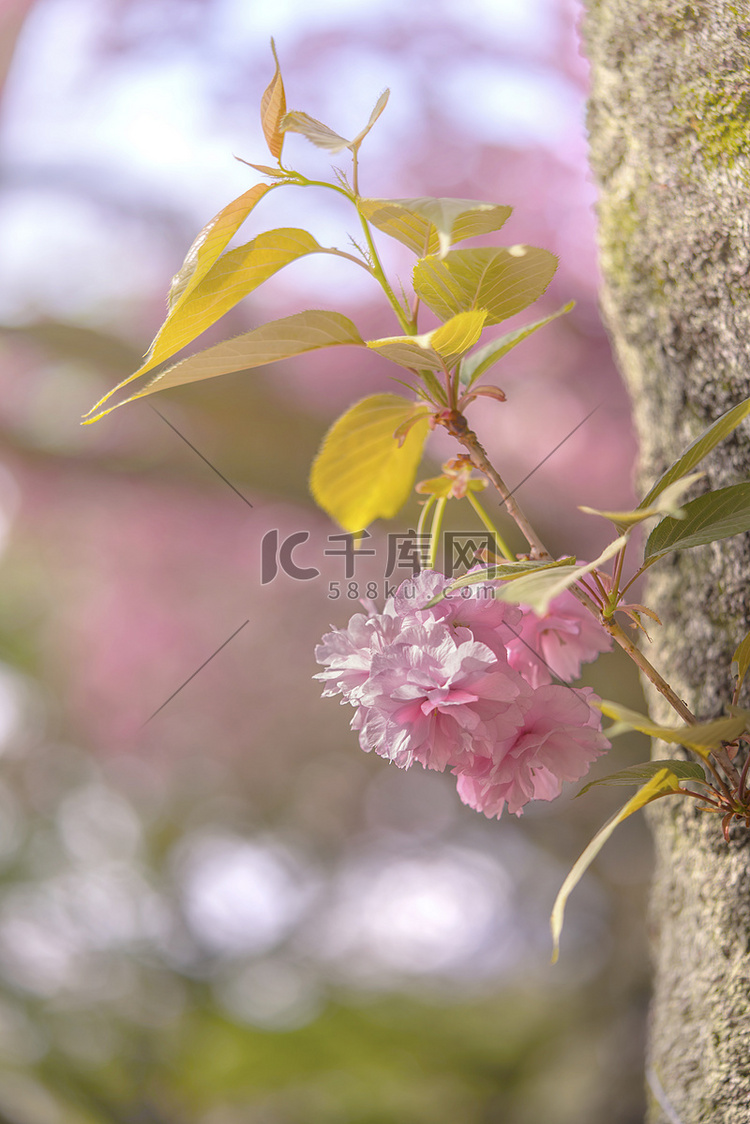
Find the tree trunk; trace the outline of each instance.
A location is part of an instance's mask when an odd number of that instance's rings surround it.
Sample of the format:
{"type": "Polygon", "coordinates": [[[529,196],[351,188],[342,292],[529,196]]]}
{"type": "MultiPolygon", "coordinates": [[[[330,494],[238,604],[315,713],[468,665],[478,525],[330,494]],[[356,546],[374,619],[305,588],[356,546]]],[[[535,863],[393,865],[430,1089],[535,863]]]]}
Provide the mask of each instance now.
{"type": "MultiPolygon", "coordinates": [[[[593,75],[589,120],[592,165],[600,187],[599,217],[604,310],[632,399],[641,446],[641,483],[653,481],[713,419],[750,394],[750,5],[747,0],[588,0],[583,30],[593,75]]],[[[649,1121],[653,1124],[747,1124],[750,1119],[750,831],[735,825],[726,844],[717,817],[699,811],[692,800],[661,800],[650,809],[656,853],[651,919],[655,976],[649,1044],[649,1121]]],[[[668,557],[653,569],[645,599],[664,621],[654,632],[648,656],[700,719],[718,717],[732,697],[731,655],[750,625],[750,538],[744,536],[668,557]]],[[[747,424],[706,460],[706,487],[719,488],[750,477],[750,440],[747,424]]],[[[675,717],[660,698],[649,698],[654,716],[671,722],[675,717]]],[[[656,746],[659,758],[670,755],[665,745],[656,746]]]]}

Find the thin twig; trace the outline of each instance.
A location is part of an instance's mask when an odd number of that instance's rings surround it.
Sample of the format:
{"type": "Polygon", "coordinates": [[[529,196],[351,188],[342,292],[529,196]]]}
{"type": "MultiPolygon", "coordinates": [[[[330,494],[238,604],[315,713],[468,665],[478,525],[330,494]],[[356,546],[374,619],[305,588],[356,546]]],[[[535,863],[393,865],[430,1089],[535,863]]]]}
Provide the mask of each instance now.
{"type": "MultiPolygon", "coordinates": [[[[617,622],[612,619],[600,620],[604,627],[610,634],[615,641],[630,657],[686,723],[692,725],[697,724],[697,719],[648,660],[642,652],[630,639],[617,622]]],[[[578,595],[574,587],[573,592],[578,595]]]]}
{"type": "Polygon", "coordinates": [[[369,274],[374,276],[374,269],[366,261],[338,248],[330,247],[332,248],[323,248],[323,252],[332,255],[344,258],[365,269],[369,274]]]}
{"type": "Polygon", "coordinates": [[[461,414],[455,415],[463,421],[465,429],[458,425],[455,430],[449,426],[449,430],[467,450],[473,464],[490,479],[501,496],[505,506],[530,545],[538,555],[547,557],[551,556],[506,485],[489,460],[485,451],[474,432],[468,428],[461,414]]]}
{"type": "Polygon", "coordinates": [[[748,773],[750,766],[750,752],[748,754],[742,770],[738,787],[738,798],[740,802],[744,802],[746,798],[746,784],[748,773]]]}
{"type": "Polygon", "coordinates": [[[659,794],[659,796],[665,796],[678,794],[690,797],[696,799],[705,804],[709,804],[718,811],[725,811],[724,806],[717,801],[701,793],[696,793],[690,790],[681,788],[668,792],[659,794]]]}
{"type": "Polygon", "coordinates": [[[734,785],[736,790],[739,790],[740,778],[740,774],[730,759],[724,747],[712,750],[714,756],[721,767],[734,785]]]}

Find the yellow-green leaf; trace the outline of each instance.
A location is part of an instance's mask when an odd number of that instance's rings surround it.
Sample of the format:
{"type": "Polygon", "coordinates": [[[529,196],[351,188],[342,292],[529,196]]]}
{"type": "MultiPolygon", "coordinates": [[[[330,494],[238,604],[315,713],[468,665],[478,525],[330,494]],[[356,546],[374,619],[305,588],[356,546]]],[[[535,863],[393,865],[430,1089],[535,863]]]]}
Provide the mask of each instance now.
{"type": "Polygon", "coordinates": [[[542,295],[552,278],[557,266],[557,258],[546,250],[528,246],[513,246],[508,248],[485,247],[468,250],[451,250],[442,260],[432,255],[417,262],[414,271],[414,290],[423,302],[443,320],[472,308],[487,309],[487,325],[498,323],[522,311],[542,295]]]}
{"type": "Polygon", "coordinates": [[[552,964],[557,961],[559,953],[559,941],[563,925],[565,908],[570,894],[603,846],[619,824],[631,815],[665,793],[679,789],[679,778],[668,768],[663,768],[626,803],[604,826],[594,837],[576,862],[565,880],[556,898],[551,917],[551,925],[553,944],[552,964]]]}
{"type": "Polygon", "coordinates": [[[284,115],[279,126],[284,133],[291,132],[301,134],[316,146],[335,154],[350,146],[352,142],[342,136],[323,123],[302,111],[290,111],[284,115]]]}
{"type": "MultiPolygon", "coordinates": [[[[661,760],[659,761],[650,761],[630,766],[622,770],[604,777],[599,778],[586,784],[577,795],[582,796],[592,788],[600,786],[637,786],[649,780],[663,769],[666,768],[681,780],[705,784],[706,780],[704,769],[698,762],[674,760],[661,760]]],[[[608,737],[610,732],[605,731],[608,737]]]]}
{"type": "Polygon", "coordinates": [[[143,389],[121,402],[88,418],[87,425],[122,405],[158,391],[272,363],[314,350],[343,345],[364,346],[364,342],[354,324],[344,315],[334,311],[310,310],[276,320],[184,359],[151,379],[143,389]]]}
{"type": "Polygon", "coordinates": [[[665,488],[650,506],[637,508],[630,511],[608,511],[596,509],[587,506],[579,505],[579,510],[589,514],[596,515],[610,520],[620,529],[633,526],[651,517],[669,514],[678,519],[684,519],[684,511],[679,505],[678,500],[692,485],[696,480],[702,478],[706,474],[700,471],[686,476],[665,488]]]}
{"type": "Polygon", "coordinates": [[[579,566],[562,565],[557,569],[549,568],[525,575],[500,588],[495,595],[498,599],[510,602],[530,605],[537,615],[544,616],[547,612],[551,601],[581,578],[601,565],[612,557],[627,544],[627,536],[621,536],[608,545],[602,553],[592,562],[579,566]]]}
{"type": "Polygon", "coordinates": [[[558,317],[571,311],[575,304],[573,300],[555,312],[533,323],[505,334],[501,337],[492,341],[465,358],[462,365],[461,376],[461,383],[470,388],[478,378],[512,349],[539,329],[545,326],[558,317]]]}
{"type": "Polygon", "coordinates": [[[706,723],[668,727],[658,725],[646,716],[608,700],[602,700],[594,704],[607,716],[615,720],[643,733],[671,744],[680,744],[695,751],[704,758],[711,749],[720,747],[722,742],[731,742],[741,735],[748,727],[748,715],[741,712],[706,723]]]}
{"type": "Polygon", "coordinates": [[[309,253],[326,252],[308,232],[294,228],[283,228],[262,233],[251,242],[227,252],[217,259],[202,279],[190,288],[172,308],[154,340],[144,364],[111,391],[93,408],[98,409],[111,395],[171,357],[194,340],[243,298],[286,265],[309,253]]]}
{"type": "Polygon", "coordinates": [[[364,138],[372,128],[384,110],[390,95],[390,89],[385,89],[379,97],[373,109],[366,125],[355,137],[349,146],[353,149],[359,146],[364,138]]]}
{"type": "Polygon", "coordinates": [[[750,632],[748,632],[736,649],[732,658],[732,662],[738,664],[738,689],[742,684],[750,667],[750,632]]]}
{"type": "Polygon", "coordinates": [[[449,366],[460,356],[474,346],[480,336],[488,314],[484,308],[477,308],[456,315],[430,333],[430,346],[443,357],[449,366]]]}
{"type": "Polygon", "coordinates": [[[275,168],[267,165],[254,163],[243,159],[243,158],[235,156],[235,159],[242,163],[267,176],[293,183],[297,182],[286,169],[279,167],[275,168]]]}
{"type": "Polygon", "coordinates": [[[276,185],[258,184],[230,203],[204,226],[192,244],[178,273],[173,277],[168,298],[170,312],[189,295],[207,273],[259,200],[276,185]]]}
{"type": "Polygon", "coordinates": [[[153,342],[147,362],[137,374],[142,374],[179,351],[214,323],[242,299],[285,266],[307,254],[326,251],[307,230],[296,228],[280,228],[264,232],[248,243],[231,250],[219,257],[201,280],[170,314],[153,342]]]}
{"type": "Polygon", "coordinates": [[[480,201],[449,198],[420,197],[412,199],[361,199],[358,205],[363,216],[380,230],[401,242],[420,257],[438,253],[442,256],[450,249],[450,245],[468,238],[493,232],[501,228],[512,212],[512,208],[480,201]]]}
{"type": "Polygon", "coordinates": [[[434,371],[443,371],[445,365],[440,356],[428,345],[429,333],[424,336],[387,337],[379,339],[367,341],[367,347],[383,357],[403,367],[413,370],[428,369],[434,371]]]}
{"type": "Polygon", "coordinates": [[[415,336],[390,337],[368,341],[367,346],[388,359],[410,369],[424,368],[441,371],[450,366],[467,350],[472,347],[480,335],[486,316],[485,309],[476,309],[458,315],[428,333],[415,336]]]}
{"type": "Polygon", "coordinates": [[[670,467],[654,485],[641,502],[641,506],[651,506],[653,500],[668,486],[691,470],[711,451],[750,415],[750,397],[725,413],[713,423],[692,443],[681,457],[675,462],[670,467]]]}
{"type": "Polygon", "coordinates": [[[261,121],[264,134],[271,155],[280,161],[283,145],[284,136],[279,127],[281,120],[286,112],[286,104],[284,87],[274,41],[271,38],[271,47],[276,65],[274,75],[261,100],[261,121]]]}
{"type": "Polygon", "coordinates": [[[318,504],[347,531],[354,532],[365,529],[375,518],[391,518],[397,513],[409,497],[428,431],[428,411],[422,406],[393,394],[381,394],[366,398],[353,406],[331,427],[313,464],[310,483],[313,496],[318,504]],[[394,436],[396,431],[416,415],[418,419],[409,429],[401,446],[394,436]]]}
{"type": "Polygon", "coordinates": [[[301,134],[316,146],[335,154],[346,148],[356,150],[384,110],[391,92],[387,88],[380,95],[365,127],[351,140],[345,138],[323,123],[302,111],[292,111],[285,114],[280,127],[285,132],[293,132],[301,134]]]}
{"type": "Polygon", "coordinates": [[[279,184],[258,184],[226,206],[203,227],[191,246],[178,273],[173,277],[168,300],[168,314],[149,350],[145,361],[138,370],[123,380],[98,401],[89,413],[99,409],[111,396],[177,350],[167,351],[160,358],[152,359],[153,352],[160,338],[179,315],[185,303],[210,271],[224,249],[255,206],[264,195],[279,184]]]}

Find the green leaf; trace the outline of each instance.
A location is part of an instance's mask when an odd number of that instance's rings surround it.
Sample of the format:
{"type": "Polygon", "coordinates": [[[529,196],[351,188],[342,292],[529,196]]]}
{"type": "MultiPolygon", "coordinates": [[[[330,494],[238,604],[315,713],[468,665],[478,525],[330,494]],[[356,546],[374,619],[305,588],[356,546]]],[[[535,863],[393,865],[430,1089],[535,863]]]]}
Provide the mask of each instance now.
{"type": "Polygon", "coordinates": [[[706,723],[668,727],[658,725],[646,716],[608,700],[603,700],[593,704],[607,716],[643,733],[671,744],[680,744],[697,752],[704,758],[710,749],[719,747],[722,742],[731,742],[741,735],[748,727],[748,715],[741,712],[706,723]]]}
{"type": "Polygon", "coordinates": [[[580,796],[597,786],[624,786],[639,785],[649,780],[662,770],[666,768],[681,780],[705,782],[706,778],[703,768],[699,763],[674,760],[662,760],[646,762],[632,766],[620,771],[590,782],[584,786],[578,794],[580,796]]]}
{"type": "Polygon", "coordinates": [[[685,519],[684,509],[679,506],[678,500],[683,493],[690,488],[695,481],[706,475],[702,472],[696,472],[689,475],[668,486],[651,506],[628,511],[606,511],[580,505],[579,510],[589,514],[600,516],[611,521],[621,530],[634,526],[646,519],[665,514],[670,514],[676,519],[685,519]]]}
{"type": "Polygon", "coordinates": [[[479,201],[449,198],[420,197],[412,199],[361,199],[358,205],[362,215],[378,229],[401,242],[420,257],[440,253],[441,258],[449,250],[452,243],[499,230],[512,212],[512,208],[479,201]]]}
{"type": "Polygon", "coordinates": [[[462,364],[461,381],[464,386],[469,387],[495,363],[526,338],[558,317],[571,311],[575,305],[575,301],[571,301],[552,314],[524,327],[520,328],[492,341],[467,357],[462,364]]]}
{"type": "Polygon", "coordinates": [[[443,371],[453,365],[460,355],[471,347],[480,336],[486,316],[485,309],[477,309],[457,315],[428,333],[416,336],[389,337],[366,342],[368,347],[390,360],[410,369],[424,368],[443,371]]]}
{"type": "Polygon", "coordinates": [[[530,605],[537,615],[545,616],[552,600],[582,577],[592,571],[619,552],[627,543],[627,536],[621,536],[615,540],[592,562],[579,566],[561,565],[556,570],[549,566],[543,571],[522,576],[497,591],[496,595],[500,600],[530,605]]]}
{"type": "Polygon", "coordinates": [[[683,516],[680,520],[670,517],[663,519],[652,531],[647,541],[644,554],[644,561],[650,563],[676,549],[687,549],[717,541],[750,530],[750,483],[746,482],[705,493],[683,506],[683,516]]]}
{"type": "Polygon", "coordinates": [[[264,135],[271,155],[280,161],[283,147],[283,133],[279,127],[282,119],[286,112],[286,104],[284,87],[274,41],[272,37],[271,47],[276,65],[274,75],[269,85],[264,92],[261,99],[261,122],[264,135]]]}
{"type": "Polygon", "coordinates": [[[737,673],[738,681],[737,685],[738,689],[742,686],[748,670],[750,667],[750,630],[738,646],[733,655],[732,662],[738,664],[738,669],[737,673]]]}
{"type": "Polygon", "coordinates": [[[509,248],[486,247],[475,249],[450,251],[442,260],[433,256],[418,261],[414,270],[414,290],[421,300],[443,320],[472,308],[487,309],[487,325],[495,324],[522,311],[542,295],[552,278],[557,266],[557,257],[545,250],[528,246],[514,246],[509,248]]]}
{"type": "Polygon", "coordinates": [[[314,350],[342,345],[365,346],[354,324],[346,316],[334,311],[310,310],[269,322],[253,330],[221,343],[180,361],[152,378],[142,390],[114,406],[102,411],[87,420],[84,424],[89,424],[122,405],[161,390],[272,363],[314,350]]]}
{"type": "Polygon", "coordinates": [[[750,415],[750,397],[724,414],[705,430],[703,434],[692,443],[685,452],[658,480],[641,502],[641,507],[650,506],[655,498],[669,485],[692,470],[699,462],[750,415]]]}
{"type": "Polygon", "coordinates": [[[397,513],[409,497],[428,431],[428,411],[419,404],[390,393],[367,397],[353,406],[331,427],[312,466],[310,485],[315,501],[348,532],[364,530],[375,518],[391,518],[397,513]],[[397,430],[416,416],[417,420],[409,429],[401,446],[394,436],[397,430]]]}
{"type": "Polygon", "coordinates": [[[559,942],[564,920],[564,913],[568,897],[603,846],[619,824],[631,815],[662,795],[679,788],[679,782],[670,762],[670,766],[660,769],[651,780],[632,797],[600,830],[591,841],[574,865],[564,882],[556,898],[551,917],[551,925],[553,944],[552,964],[557,961],[559,954],[559,942]]]}

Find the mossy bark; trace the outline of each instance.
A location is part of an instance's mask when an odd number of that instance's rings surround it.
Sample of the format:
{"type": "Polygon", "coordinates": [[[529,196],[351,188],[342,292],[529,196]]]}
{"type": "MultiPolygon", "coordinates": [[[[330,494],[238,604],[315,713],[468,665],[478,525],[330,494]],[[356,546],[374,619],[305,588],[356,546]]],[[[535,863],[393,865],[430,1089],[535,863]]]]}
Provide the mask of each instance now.
{"type": "MultiPolygon", "coordinates": [[[[633,402],[641,446],[641,481],[650,483],[714,418],[750,394],[750,3],[699,0],[588,0],[582,31],[593,74],[589,121],[592,166],[600,187],[599,215],[604,310],[633,402]]],[[[733,826],[729,844],[724,843],[716,817],[699,812],[692,801],[662,800],[650,810],[657,855],[651,915],[655,976],[649,1050],[651,1124],[747,1124],[750,1120],[750,832],[741,825],[733,826]]],[[[750,535],[668,557],[653,570],[646,598],[664,621],[649,647],[649,657],[698,716],[707,719],[720,715],[732,694],[732,652],[750,625],[750,535]]],[[[745,426],[706,460],[706,487],[721,487],[750,477],[750,427],[745,426]]],[[[672,718],[662,699],[651,698],[653,714],[663,721],[672,718]]]]}

